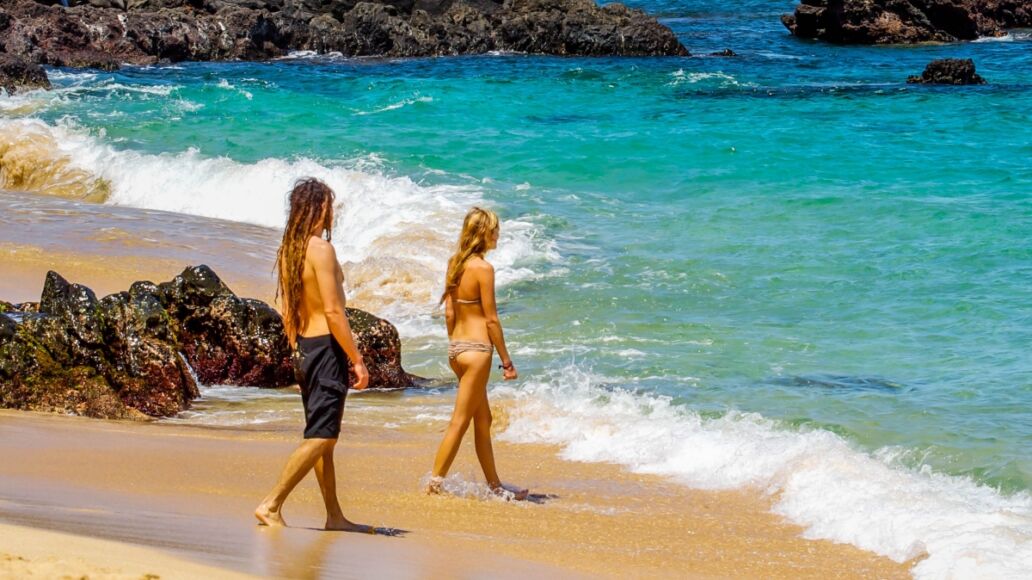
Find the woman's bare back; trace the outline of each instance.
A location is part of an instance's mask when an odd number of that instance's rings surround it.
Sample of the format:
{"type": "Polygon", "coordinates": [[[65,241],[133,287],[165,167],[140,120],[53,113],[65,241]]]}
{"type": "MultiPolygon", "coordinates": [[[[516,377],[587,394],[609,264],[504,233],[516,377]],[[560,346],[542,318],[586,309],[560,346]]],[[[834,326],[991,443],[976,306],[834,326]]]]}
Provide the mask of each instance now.
{"type": "Polygon", "coordinates": [[[450,297],[455,314],[455,324],[450,337],[453,340],[471,341],[491,344],[487,326],[487,318],[485,314],[481,286],[481,278],[490,271],[491,267],[486,261],[480,258],[473,258],[468,264],[456,288],[452,293],[450,297]]]}

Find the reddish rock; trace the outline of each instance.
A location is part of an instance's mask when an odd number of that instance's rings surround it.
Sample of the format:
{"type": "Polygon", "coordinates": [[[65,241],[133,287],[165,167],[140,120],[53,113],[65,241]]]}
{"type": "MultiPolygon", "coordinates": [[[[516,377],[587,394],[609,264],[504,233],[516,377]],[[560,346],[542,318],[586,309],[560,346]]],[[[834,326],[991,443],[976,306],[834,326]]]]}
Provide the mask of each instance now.
{"type": "Polygon", "coordinates": [[[9,95],[17,93],[23,90],[42,89],[51,89],[50,81],[42,67],[23,58],[11,55],[0,53],[0,88],[4,89],[9,95]]]}
{"type": "MultiPolygon", "coordinates": [[[[55,272],[48,273],[40,303],[16,306],[0,301],[0,407],[61,412],[108,418],[168,417],[186,409],[199,392],[194,373],[202,383],[281,388],[295,381],[292,357],[278,312],[261,301],[237,297],[209,267],[191,267],[167,283],[135,282],[129,290],[98,299],[88,287],[67,282],[55,272]]],[[[398,331],[389,322],[357,309],[348,309],[348,315],[370,374],[370,388],[402,388],[413,386],[412,378],[401,367],[398,331]]]]}

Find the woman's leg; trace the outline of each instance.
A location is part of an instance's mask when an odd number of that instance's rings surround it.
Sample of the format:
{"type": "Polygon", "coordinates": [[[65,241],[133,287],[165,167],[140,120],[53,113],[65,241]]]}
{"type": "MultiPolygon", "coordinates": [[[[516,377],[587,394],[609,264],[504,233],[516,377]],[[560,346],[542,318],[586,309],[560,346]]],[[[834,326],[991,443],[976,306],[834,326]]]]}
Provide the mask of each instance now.
{"type": "MultiPolygon", "coordinates": [[[[446,475],[457,454],[462,439],[485,390],[490,371],[491,353],[475,352],[468,351],[461,354],[455,359],[453,367],[457,369],[459,385],[455,406],[451,420],[436,456],[432,474],[436,478],[441,478],[446,475]]],[[[432,482],[430,491],[434,491],[432,482]]]]}
{"type": "Polygon", "coordinates": [[[501,486],[501,482],[497,474],[491,437],[492,416],[487,398],[486,385],[473,416],[474,428],[474,436],[476,453],[488,484],[493,489],[501,486]]]}

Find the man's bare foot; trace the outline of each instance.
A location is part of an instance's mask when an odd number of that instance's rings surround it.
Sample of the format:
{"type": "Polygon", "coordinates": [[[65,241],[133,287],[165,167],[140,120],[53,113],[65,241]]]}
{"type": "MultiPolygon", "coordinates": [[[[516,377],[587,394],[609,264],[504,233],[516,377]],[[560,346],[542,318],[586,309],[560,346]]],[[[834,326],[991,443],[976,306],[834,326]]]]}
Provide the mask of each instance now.
{"type": "Polygon", "coordinates": [[[274,526],[285,526],[287,525],[281,514],[278,510],[274,511],[269,508],[267,503],[263,503],[254,511],[255,517],[259,520],[259,525],[274,526]]]}
{"type": "Polygon", "coordinates": [[[325,525],[325,529],[328,531],[335,531],[354,532],[375,534],[376,530],[373,526],[363,525],[353,523],[342,516],[338,518],[328,518],[325,525]]]}
{"type": "Polygon", "coordinates": [[[444,478],[436,476],[432,476],[429,481],[425,493],[428,495],[439,495],[443,493],[442,483],[444,478]]]}
{"type": "Polygon", "coordinates": [[[490,486],[493,493],[494,493],[499,497],[511,501],[523,501],[527,499],[529,495],[529,491],[530,490],[513,486],[508,486],[499,483],[499,484],[490,486]]]}

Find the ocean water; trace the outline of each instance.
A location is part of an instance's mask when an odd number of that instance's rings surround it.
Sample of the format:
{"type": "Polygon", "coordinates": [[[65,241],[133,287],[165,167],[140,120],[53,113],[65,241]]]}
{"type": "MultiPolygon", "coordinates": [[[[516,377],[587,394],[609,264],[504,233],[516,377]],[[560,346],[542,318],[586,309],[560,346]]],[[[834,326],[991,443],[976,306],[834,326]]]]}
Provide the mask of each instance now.
{"type": "MultiPolygon", "coordinates": [[[[189,63],[101,72],[50,70],[55,91],[0,98],[0,141],[4,187],[101,203],[219,218],[276,229],[284,220],[284,196],[296,176],[317,175],[335,187],[341,204],[335,241],[348,275],[349,296],[400,326],[409,370],[446,381],[443,322],[434,308],[445,262],[467,206],[484,203],[503,215],[502,245],[490,258],[498,266],[502,315],[522,380],[493,387],[492,396],[510,405],[509,440],[558,443],[567,460],[611,462],[706,489],[752,486],[776,495],[775,510],[805,527],[807,536],[848,542],[900,560],[926,555],[914,569],[917,577],[1028,577],[1032,572],[1032,126],[1032,34],[1022,30],[987,42],[917,47],[843,47],[793,39],[776,20],[792,3],[649,0],[632,4],[659,15],[697,56],[686,58],[582,59],[502,55],[416,60],[350,59],[302,54],[270,63],[189,63]],[[977,87],[908,87],[904,79],[940,57],[972,57],[989,85],[977,87]],[[704,56],[725,47],[740,54],[732,59],[704,56]]],[[[286,409],[282,394],[218,389],[187,419],[207,424],[246,414],[248,402],[271,396],[270,408],[286,409]]]]}

